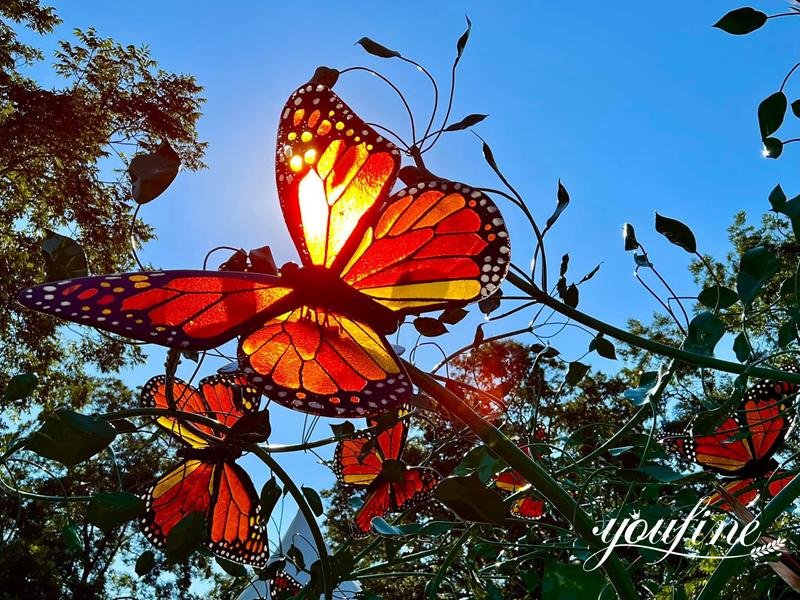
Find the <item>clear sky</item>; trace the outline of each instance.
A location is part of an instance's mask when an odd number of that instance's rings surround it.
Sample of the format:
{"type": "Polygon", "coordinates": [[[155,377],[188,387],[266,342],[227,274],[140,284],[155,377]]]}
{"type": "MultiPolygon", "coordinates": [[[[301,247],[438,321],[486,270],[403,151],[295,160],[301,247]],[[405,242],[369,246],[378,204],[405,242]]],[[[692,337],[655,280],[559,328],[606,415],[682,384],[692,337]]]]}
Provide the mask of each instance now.
{"type": "MultiPolygon", "coordinates": [[[[740,5],[732,0],[670,3],[614,2],[415,2],[393,3],[158,2],[142,0],[134,4],[96,1],[59,2],[58,12],[65,22],[45,44],[69,35],[72,28],[94,26],[100,34],[126,44],[147,44],[164,69],[194,74],[205,89],[206,104],[199,128],[202,139],[210,141],[206,172],[181,174],[164,196],[143,208],[142,217],[155,226],[159,237],[140,252],[144,259],[163,268],[198,268],[208,248],[221,244],[251,248],[270,243],[279,263],[297,259],[278,208],[272,163],[279,111],[289,94],[322,64],[340,68],[364,64],[389,74],[408,96],[420,121],[426,121],[432,97],[426,79],[407,65],[366,55],[354,42],[366,35],[425,64],[446,88],[456,40],[463,30],[465,13],[473,20],[472,35],[460,67],[454,117],[476,112],[491,115],[475,129],[491,144],[498,162],[542,223],[553,210],[558,177],[570,192],[572,203],[548,239],[551,270],[555,270],[562,253],[570,251],[572,277],[577,279],[601,261],[604,267],[582,291],[581,309],[620,326],[631,316],[646,317],[655,306],[632,278],[632,257],[623,252],[620,229],[629,220],[656,263],[682,293],[696,293],[684,271],[689,256],[653,232],[653,211],[683,220],[695,230],[701,251],[719,255],[727,249],[725,231],[735,210],[746,209],[755,216],[768,209],[767,194],[779,181],[790,196],[800,193],[797,167],[800,145],[788,145],[781,160],[762,159],[755,110],[759,101],[777,89],[800,47],[794,23],[779,20],[747,37],[733,37],[710,27],[722,14],[740,5]]],[[[482,158],[479,140],[466,131],[446,135],[428,156],[429,168],[445,177],[477,185],[500,187],[482,158]]],[[[357,73],[344,76],[335,89],[366,120],[379,122],[408,136],[407,120],[397,99],[373,77],[357,73]]],[[[300,483],[325,488],[332,476],[311,455],[279,457],[300,483]]],[[[511,226],[513,262],[523,266],[530,262],[531,238],[513,207],[499,204],[511,226]]],[[[275,408],[273,415],[273,443],[299,441],[303,418],[275,408]]],[[[451,350],[470,338],[480,316],[472,313],[452,338],[439,338],[451,350]]],[[[136,386],[161,369],[163,352],[154,350],[151,363],[129,378],[136,386]]],[[[556,344],[570,360],[580,356],[589,339],[575,338],[556,344]]],[[[767,13],[785,12],[786,2],[779,0],[757,3],[767,13]]],[[[800,127],[790,122],[783,137],[795,137],[800,127]]],[[[789,84],[790,102],[800,88],[789,84]]],[[[613,369],[611,362],[599,359],[597,365],[613,369]]],[[[323,424],[314,436],[329,434],[323,424]]],[[[488,335],[503,330],[490,325],[488,335]]],[[[265,474],[253,473],[258,484],[265,474]]]]}

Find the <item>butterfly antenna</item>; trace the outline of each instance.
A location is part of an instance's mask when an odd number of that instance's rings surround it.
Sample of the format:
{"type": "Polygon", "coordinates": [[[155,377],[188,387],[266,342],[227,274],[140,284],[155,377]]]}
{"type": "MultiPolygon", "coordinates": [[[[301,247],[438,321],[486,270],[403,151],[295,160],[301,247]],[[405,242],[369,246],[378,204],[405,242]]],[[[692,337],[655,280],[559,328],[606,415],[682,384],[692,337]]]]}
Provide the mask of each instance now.
{"type": "MultiPolygon", "coordinates": [[[[340,76],[350,71],[363,71],[371,74],[382,80],[394,90],[401,100],[407,112],[410,122],[412,138],[412,142],[410,146],[416,145],[416,127],[413,113],[405,97],[398,87],[388,78],[375,70],[366,67],[358,66],[343,69],[340,73],[340,76]]],[[[409,145],[403,144],[408,148],[409,148],[409,145]]]]}

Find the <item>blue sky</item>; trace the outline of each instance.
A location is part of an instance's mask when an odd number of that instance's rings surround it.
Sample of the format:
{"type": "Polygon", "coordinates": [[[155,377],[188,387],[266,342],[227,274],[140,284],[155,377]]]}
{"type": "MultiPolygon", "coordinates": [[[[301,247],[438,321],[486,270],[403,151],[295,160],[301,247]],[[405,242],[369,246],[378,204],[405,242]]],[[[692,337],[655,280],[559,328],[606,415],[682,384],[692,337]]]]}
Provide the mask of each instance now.
{"type": "MultiPolygon", "coordinates": [[[[622,223],[632,222],[656,264],[681,293],[696,293],[684,271],[689,257],[653,231],[654,211],[682,220],[693,227],[702,251],[720,255],[727,249],[725,231],[735,210],[746,209],[755,217],[768,208],[767,194],[778,181],[791,197],[800,192],[796,166],[799,149],[789,145],[780,161],[762,159],[755,113],[758,102],[777,88],[796,57],[800,43],[789,20],[779,20],[747,37],[732,37],[710,27],[723,14],[739,5],[731,1],[660,4],[625,1],[604,4],[551,2],[347,3],[230,3],[223,12],[218,2],[141,2],[134,4],[92,1],[59,3],[64,24],[44,42],[46,48],[78,27],[94,26],[100,34],[126,44],[147,44],[164,69],[195,74],[207,100],[199,127],[201,138],[210,142],[206,172],[181,174],[164,196],[143,208],[142,217],[155,226],[159,237],[140,252],[144,259],[163,268],[199,268],[207,249],[220,244],[249,248],[270,244],[278,262],[297,259],[278,208],[272,162],[278,117],[285,98],[321,64],[340,68],[364,64],[390,75],[407,95],[420,121],[426,121],[432,94],[423,76],[403,63],[370,57],[352,43],[366,35],[425,64],[446,88],[456,40],[463,30],[465,13],[473,20],[472,35],[460,67],[453,117],[479,112],[491,115],[475,129],[491,144],[498,162],[542,223],[553,210],[557,179],[562,178],[573,200],[547,241],[552,272],[564,251],[571,253],[571,276],[576,279],[602,261],[601,271],[582,290],[581,309],[620,326],[631,316],[646,318],[655,307],[633,278],[632,257],[622,251],[622,223]]],[[[479,140],[467,132],[448,133],[428,156],[429,167],[442,176],[476,185],[500,187],[482,158],[479,140]]],[[[385,124],[407,136],[407,123],[398,100],[373,77],[357,73],[343,76],[335,89],[364,119],[385,124]]],[[[310,455],[278,457],[302,484],[320,487],[330,484],[331,474],[310,455]]],[[[500,204],[512,231],[512,258],[522,267],[530,262],[531,238],[513,207],[500,204]]],[[[297,442],[304,418],[278,408],[273,413],[273,443],[297,442]]],[[[451,350],[470,338],[480,315],[472,314],[443,345],[451,350]]],[[[589,339],[571,336],[555,342],[569,360],[581,355],[589,339]]],[[[149,366],[129,376],[135,386],[163,368],[162,351],[155,349],[149,366]]],[[[785,12],[785,1],[768,1],[757,5],[769,13],[785,12]]],[[[788,122],[783,137],[795,137],[800,125],[788,122]]],[[[613,369],[612,363],[599,358],[596,365],[613,369]]],[[[800,89],[789,84],[790,102],[800,89]]],[[[314,435],[329,434],[324,424],[314,435]]],[[[504,330],[490,325],[489,334],[504,330]]]]}

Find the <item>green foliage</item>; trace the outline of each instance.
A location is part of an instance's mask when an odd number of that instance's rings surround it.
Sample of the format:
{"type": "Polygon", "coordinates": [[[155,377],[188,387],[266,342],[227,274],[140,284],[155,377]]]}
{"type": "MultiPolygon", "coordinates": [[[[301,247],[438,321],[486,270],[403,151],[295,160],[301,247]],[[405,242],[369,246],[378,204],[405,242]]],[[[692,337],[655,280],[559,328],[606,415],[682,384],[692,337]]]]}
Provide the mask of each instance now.
{"type": "Polygon", "coordinates": [[[117,492],[113,493],[99,493],[94,495],[87,508],[86,517],[88,522],[98,527],[103,531],[110,530],[143,515],[145,508],[144,502],[137,496],[129,492],[117,492]]]}
{"type": "Polygon", "coordinates": [[[736,35],[744,35],[752,32],[763,26],[767,20],[767,15],[762,12],[749,7],[743,7],[729,12],[720,19],[714,26],[728,33],[736,35]]]}
{"type": "Polygon", "coordinates": [[[41,427],[29,437],[26,443],[26,447],[43,457],[58,461],[67,466],[73,466],[85,460],[106,448],[114,439],[117,431],[105,421],[96,417],[84,415],[67,409],[61,409],[47,418],[41,427]]]}

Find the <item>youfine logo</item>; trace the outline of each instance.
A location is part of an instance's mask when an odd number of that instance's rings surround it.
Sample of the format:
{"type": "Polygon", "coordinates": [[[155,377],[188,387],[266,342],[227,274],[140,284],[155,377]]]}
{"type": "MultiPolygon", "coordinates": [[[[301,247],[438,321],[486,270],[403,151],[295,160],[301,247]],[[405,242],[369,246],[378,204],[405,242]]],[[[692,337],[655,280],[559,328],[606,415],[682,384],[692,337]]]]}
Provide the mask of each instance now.
{"type": "Polygon", "coordinates": [[[743,525],[731,519],[717,521],[708,519],[712,514],[704,500],[700,500],[684,519],[675,519],[667,521],[660,519],[650,523],[637,512],[620,520],[612,518],[602,527],[595,527],[592,532],[599,537],[606,546],[589,556],[584,563],[584,570],[592,571],[602,566],[615,548],[626,547],[646,549],[661,554],[659,558],[652,560],[648,564],[657,564],[670,555],[701,559],[721,560],[727,558],[747,556],[760,560],[765,557],[785,550],[784,540],[780,538],[765,544],[760,544],[759,521],[755,519],[743,525]],[[703,555],[686,547],[691,544],[715,547],[718,543],[737,544],[752,548],[748,554],[724,555],[703,555]]]}

